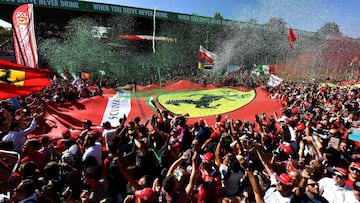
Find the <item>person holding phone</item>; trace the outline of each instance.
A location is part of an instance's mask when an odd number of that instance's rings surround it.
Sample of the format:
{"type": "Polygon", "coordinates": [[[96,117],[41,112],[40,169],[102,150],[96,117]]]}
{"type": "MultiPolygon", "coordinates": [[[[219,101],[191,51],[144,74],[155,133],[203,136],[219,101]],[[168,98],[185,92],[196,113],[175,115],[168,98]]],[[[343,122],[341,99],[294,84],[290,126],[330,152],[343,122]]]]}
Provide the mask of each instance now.
{"type": "Polygon", "coordinates": [[[309,202],[316,203],[328,203],[328,202],[325,198],[320,195],[319,183],[318,183],[313,179],[311,178],[307,180],[307,184],[305,190],[305,192],[300,199],[300,202],[303,203],[311,203],[309,202]]]}

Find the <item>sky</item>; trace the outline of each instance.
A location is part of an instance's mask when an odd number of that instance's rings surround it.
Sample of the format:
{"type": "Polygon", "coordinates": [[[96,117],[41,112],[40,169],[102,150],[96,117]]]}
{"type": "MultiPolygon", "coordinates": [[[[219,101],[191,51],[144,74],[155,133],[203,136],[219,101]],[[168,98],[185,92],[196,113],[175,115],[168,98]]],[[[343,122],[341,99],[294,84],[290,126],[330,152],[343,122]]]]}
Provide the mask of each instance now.
{"type": "Polygon", "coordinates": [[[278,17],[283,19],[288,24],[285,26],[296,29],[315,32],[326,23],[333,22],[337,23],[340,27],[340,31],[345,35],[351,37],[356,38],[360,37],[360,0],[348,0],[344,1],[340,0],[86,0],[86,1],[112,4],[126,6],[160,10],[164,11],[188,14],[196,14],[202,16],[213,17],[215,12],[220,12],[224,19],[246,21],[249,19],[256,19],[258,23],[263,24],[267,22],[272,17],[278,17]]]}
{"type": "Polygon", "coordinates": [[[202,16],[213,17],[215,12],[220,12],[225,19],[246,21],[249,19],[256,19],[258,23],[262,24],[267,22],[272,17],[280,17],[286,22],[288,27],[290,26],[295,29],[315,32],[326,23],[330,22],[334,22],[338,24],[342,33],[347,36],[356,38],[360,37],[360,0],[274,0],[87,0],[87,1],[113,4],[127,6],[152,9],[157,8],[158,10],[181,13],[190,14],[194,13],[202,16]]]}

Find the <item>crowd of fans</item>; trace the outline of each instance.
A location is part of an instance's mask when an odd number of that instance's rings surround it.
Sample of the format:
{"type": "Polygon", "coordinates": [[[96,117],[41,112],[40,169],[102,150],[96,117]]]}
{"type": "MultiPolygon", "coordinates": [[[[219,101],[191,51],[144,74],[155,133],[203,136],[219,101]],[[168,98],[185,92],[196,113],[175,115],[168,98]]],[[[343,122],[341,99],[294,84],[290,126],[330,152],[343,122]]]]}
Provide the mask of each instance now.
{"type": "Polygon", "coordinates": [[[349,87],[341,86],[332,87],[314,82],[284,82],[276,87],[263,86],[274,101],[282,104],[282,110],[271,115],[265,113],[254,115],[253,121],[229,118],[222,115],[217,115],[214,123],[208,123],[203,117],[194,123],[189,123],[186,115],[175,115],[165,109],[157,108],[157,112],[144,121],[138,117],[129,119],[125,116],[119,120],[119,126],[111,126],[109,122],[104,122],[100,128],[93,125],[91,120],[83,120],[81,133],[75,137],[70,130],[63,130],[61,140],[52,140],[47,136],[28,137],[37,130],[42,131],[44,121],[43,108],[49,103],[59,103],[102,94],[101,83],[84,83],[81,79],[71,82],[57,81],[51,86],[38,93],[19,98],[16,102],[7,100],[1,101],[1,128],[0,173],[2,201],[7,202],[139,202],[313,202],[339,202],[354,203],[360,201],[360,149],[355,141],[348,139],[350,135],[355,135],[360,124],[359,113],[360,89],[354,86],[349,87]],[[20,160],[18,166],[16,160],[20,160]]]}

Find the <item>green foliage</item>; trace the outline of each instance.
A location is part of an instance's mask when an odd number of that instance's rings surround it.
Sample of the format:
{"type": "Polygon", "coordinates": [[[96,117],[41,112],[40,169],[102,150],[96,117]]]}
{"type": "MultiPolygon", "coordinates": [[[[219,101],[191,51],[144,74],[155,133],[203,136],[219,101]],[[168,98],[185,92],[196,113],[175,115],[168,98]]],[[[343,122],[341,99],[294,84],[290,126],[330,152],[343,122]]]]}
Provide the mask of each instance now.
{"type": "Polygon", "coordinates": [[[11,37],[11,30],[0,26],[0,44],[7,40],[9,40],[11,37]]]}
{"type": "Polygon", "coordinates": [[[270,18],[268,23],[266,24],[268,25],[281,28],[285,28],[285,27],[287,23],[281,18],[276,18],[272,17],[274,18],[270,18]]]}
{"type": "Polygon", "coordinates": [[[340,36],[343,34],[340,31],[339,25],[334,22],[330,22],[332,23],[325,23],[318,31],[320,34],[334,36],[340,36]]]}
{"type": "Polygon", "coordinates": [[[223,17],[220,12],[215,12],[214,17],[214,19],[218,19],[219,20],[223,19],[223,17]]]}

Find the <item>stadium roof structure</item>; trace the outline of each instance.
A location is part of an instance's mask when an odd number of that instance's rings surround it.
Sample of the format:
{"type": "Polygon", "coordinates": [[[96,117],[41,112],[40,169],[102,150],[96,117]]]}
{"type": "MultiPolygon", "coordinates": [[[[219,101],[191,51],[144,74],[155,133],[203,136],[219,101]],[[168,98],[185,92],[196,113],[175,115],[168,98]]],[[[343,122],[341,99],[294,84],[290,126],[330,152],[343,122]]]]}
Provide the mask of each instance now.
{"type": "MultiPolygon", "coordinates": [[[[69,20],[82,16],[108,17],[114,15],[124,15],[136,17],[147,21],[152,19],[154,14],[154,10],[150,9],[131,7],[119,5],[101,3],[72,0],[0,0],[0,7],[1,5],[0,19],[11,22],[12,15],[17,6],[26,3],[34,3],[34,8],[35,22],[40,23],[40,22],[53,23],[57,24],[65,27],[69,20]]],[[[165,21],[183,22],[223,26],[227,26],[235,25],[241,29],[247,28],[250,29],[266,30],[277,31],[283,31],[279,27],[261,24],[237,21],[226,19],[216,19],[212,17],[208,17],[191,14],[178,13],[156,10],[155,14],[157,19],[165,21]]],[[[300,30],[296,30],[298,35],[311,37],[315,35],[315,32],[312,32],[300,30]]]]}
{"type": "MultiPolygon", "coordinates": [[[[72,0],[0,0],[2,11],[0,14],[0,18],[8,22],[11,22],[12,13],[18,5],[26,3],[34,3],[35,17],[37,21],[47,21],[51,19],[55,19],[58,20],[62,18],[77,17],[84,15],[113,15],[119,14],[137,17],[152,18],[155,12],[151,9],[148,9],[109,4],[72,0]]],[[[218,25],[225,25],[230,24],[234,21],[223,19],[216,19],[211,17],[207,17],[177,13],[157,10],[155,14],[157,19],[199,23],[204,23],[218,25]]]]}

